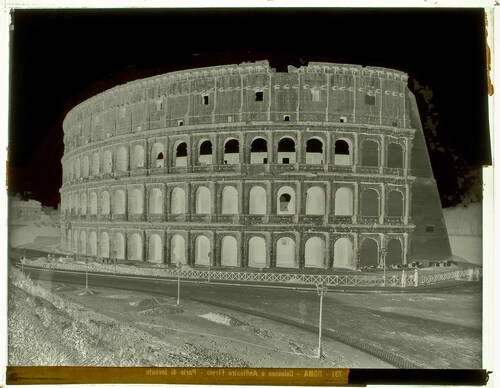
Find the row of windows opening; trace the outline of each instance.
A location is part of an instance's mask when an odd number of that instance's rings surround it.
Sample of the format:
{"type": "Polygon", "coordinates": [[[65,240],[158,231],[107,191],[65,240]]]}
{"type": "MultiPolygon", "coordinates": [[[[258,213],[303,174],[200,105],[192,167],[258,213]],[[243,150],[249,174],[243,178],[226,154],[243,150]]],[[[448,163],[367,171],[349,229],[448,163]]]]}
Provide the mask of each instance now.
{"type": "MultiPolygon", "coordinates": [[[[123,147],[118,148],[114,156],[114,167],[112,150],[105,150],[101,158],[96,151],[91,157],[85,155],[81,161],[79,157],[69,164],[69,176],[78,178],[103,173],[121,172],[146,167],[145,151],[142,145],[136,145],[131,148],[130,155],[130,167],[127,149],[123,147]]],[[[297,164],[297,148],[295,140],[286,136],[277,143],[277,164],[297,164]]],[[[378,142],[371,140],[366,140],[361,143],[360,165],[377,167],[380,163],[380,146],[378,142]]],[[[316,138],[311,138],[306,142],[305,153],[305,163],[320,165],[325,163],[324,143],[316,138]]],[[[269,151],[267,139],[259,137],[251,141],[249,164],[267,164],[269,160],[269,151]]],[[[354,161],[350,140],[339,139],[334,144],[334,164],[339,165],[352,165],[354,161]]],[[[236,139],[230,139],[224,143],[222,164],[239,165],[241,161],[240,142],[236,139]]],[[[387,149],[387,167],[394,168],[403,168],[403,147],[396,143],[389,143],[387,149]]],[[[188,166],[188,142],[180,141],[173,148],[171,166],[176,167],[188,166]]],[[[210,165],[215,163],[212,141],[204,140],[199,143],[197,165],[210,165]]],[[[167,164],[165,151],[162,143],[155,143],[151,150],[150,168],[162,168],[167,164]]]]}
{"type": "MultiPolygon", "coordinates": [[[[163,245],[162,238],[157,234],[152,234],[146,240],[138,233],[132,233],[128,237],[126,242],[123,233],[115,233],[112,240],[107,232],[101,232],[98,244],[96,231],[92,231],[87,235],[86,231],[68,230],[66,237],[66,248],[82,254],[98,256],[102,258],[116,258],[121,260],[146,261],[161,263],[168,261],[172,264],[188,264],[188,256],[187,243],[183,235],[176,234],[169,238],[169,247],[163,245]]],[[[329,266],[325,238],[317,236],[307,238],[302,253],[297,252],[297,243],[293,237],[281,237],[274,244],[275,252],[275,267],[297,267],[299,254],[304,256],[304,267],[324,268],[329,266]]],[[[365,267],[373,267],[383,264],[387,266],[403,263],[403,250],[401,241],[397,238],[393,238],[388,241],[386,257],[382,259],[378,241],[368,238],[361,243],[359,257],[359,265],[365,267]]],[[[267,240],[259,236],[254,236],[249,239],[246,253],[249,267],[264,267],[269,266],[269,253],[267,240]]],[[[231,266],[235,267],[241,265],[241,248],[236,238],[229,235],[223,237],[220,242],[219,258],[218,263],[222,266],[231,266]]],[[[354,252],[352,241],[344,236],[335,240],[333,248],[333,266],[348,268],[353,266],[354,252]]],[[[190,264],[201,265],[216,264],[212,255],[212,242],[206,235],[198,235],[194,241],[194,260],[190,264]]]]}
{"type": "MultiPolygon", "coordinates": [[[[106,191],[102,192],[98,201],[97,192],[91,192],[87,203],[87,194],[83,193],[80,197],[76,194],[68,197],[69,201],[67,209],[76,213],[85,214],[95,215],[98,211],[98,204],[101,215],[109,215],[113,208],[113,214],[126,214],[126,194],[125,190],[115,190],[112,203],[110,194],[106,191]]],[[[128,214],[143,214],[146,207],[148,214],[161,215],[165,213],[165,200],[162,191],[157,188],[150,190],[147,204],[144,203],[144,196],[142,190],[136,189],[131,191],[128,200],[128,214]]],[[[321,187],[315,186],[307,189],[305,201],[305,215],[327,215],[327,202],[325,192],[321,187]]],[[[348,187],[342,187],[335,190],[333,209],[335,215],[342,216],[354,216],[354,199],[353,192],[348,187]]],[[[249,191],[248,208],[248,214],[265,215],[271,212],[268,208],[268,194],[263,186],[255,186],[249,191]]],[[[296,192],[292,187],[284,186],[278,190],[276,198],[276,214],[297,214],[296,192]]],[[[360,216],[379,216],[381,212],[381,204],[379,192],[374,189],[366,189],[361,192],[360,201],[360,216]]],[[[221,191],[220,214],[236,215],[241,213],[240,208],[241,207],[238,190],[232,186],[228,186],[221,191]]],[[[194,214],[212,214],[214,205],[211,190],[203,186],[195,191],[194,214]]],[[[169,214],[186,214],[188,210],[188,199],[186,191],[182,188],[176,186],[170,193],[169,207],[169,214]]],[[[404,213],[404,196],[399,190],[392,190],[387,193],[387,207],[384,215],[391,217],[402,217],[404,213]]]]}

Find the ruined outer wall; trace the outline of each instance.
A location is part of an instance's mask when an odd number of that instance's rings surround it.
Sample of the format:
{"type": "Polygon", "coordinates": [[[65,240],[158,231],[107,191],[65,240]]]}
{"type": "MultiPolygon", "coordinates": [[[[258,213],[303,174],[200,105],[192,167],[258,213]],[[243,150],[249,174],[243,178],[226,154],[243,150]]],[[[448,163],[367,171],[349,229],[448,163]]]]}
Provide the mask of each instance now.
{"type": "Polygon", "coordinates": [[[415,177],[412,186],[412,202],[411,212],[413,222],[416,226],[412,234],[411,247],[411,255],[414,260],[445,259],[452,255],[446,226],[442,210],[439,194],[436,183],[434,179],[420,118],[418,114],[418,107],[414,95],[410,94],[409,98],[410,108],[410,121],[412,128],[417,129],[413,141],[412,158],[411,162],[412,166],[412,175],[415,177]]]}
{"type": "Polygon", "coordinates": [[[406,112],[409,92],[406,86],[407,75],[401,72],[378,68],[320,63],[312,63],[308,66],[297,69],[290,67],[288,73],[276,73],[266,61],[253,64],[233,65],[177,72],[132,82],[114,88],[84,102],[68,113],[63,124],[65,147],[71,147],[117,135],[138,131],[179,126],[180,121],[185,125],[215,124],[233,122],[281,122],[284,115],[289,115],[291,122],[334,122],[362,123],[407,128],[409,124],[406,112]],[[257,91],[263,92],[263,101],[255,101],[257,91]],[[208,96],[209,102],[206,106],[200,103],[204,96],[208,96]],[[313,90],[319,93],[318,101],[313,101],[313,90]]]}

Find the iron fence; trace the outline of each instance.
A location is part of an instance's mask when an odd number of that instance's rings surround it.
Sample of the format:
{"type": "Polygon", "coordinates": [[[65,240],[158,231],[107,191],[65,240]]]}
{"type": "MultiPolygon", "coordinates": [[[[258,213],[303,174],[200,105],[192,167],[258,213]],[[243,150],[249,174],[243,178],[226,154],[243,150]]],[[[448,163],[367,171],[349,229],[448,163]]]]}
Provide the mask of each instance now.
{"type": "Polygon", "coordinates": [[[91,261],[87,263],[78,261],[71,263],[51,262],[35,263],[37,262],[27,263],[27,266],[78,271],[84,270],[86,265],[93,272],[154,277],[173,278],[179,277],[183,279],[198,280],[246,282],[284,284],[295,285],[309,285],[324,284],[331,287],[378,287],[397,288],[414,287],[441,283],[451,281],[478,281],[482,275],[480,268],[474,268],[429,274],[416,270],[406,270],[397,275],[391,274],[384,277],[380,275],[352,274],[337,275],[276,273],[244,272],[209,270],[203,270],[166,268],[161,266],[149,268],[106,264],[91,261]]]}

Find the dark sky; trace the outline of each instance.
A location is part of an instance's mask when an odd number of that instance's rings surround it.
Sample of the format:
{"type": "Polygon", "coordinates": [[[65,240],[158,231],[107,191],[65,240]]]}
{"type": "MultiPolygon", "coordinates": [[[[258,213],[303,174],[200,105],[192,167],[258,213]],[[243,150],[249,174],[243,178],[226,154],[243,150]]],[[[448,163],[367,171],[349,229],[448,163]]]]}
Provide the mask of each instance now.
{"type": "Polygon", "coordinates": [[[135,79],[181,69],[267,59],[279,70],[290,64],[298,66],[313,60],[387,67],[408,72],[411,78],[410,87],[415,89],[426,131],[427,140],[445,152],[431,152],[431,160],[444,207],[454,205],[464,200],[470,190],[478,190],[477,169],[484,164],[490,164],[489,137],[487,118],[486,63],[484,14],[482,9],[398,9],[280,9],[213,9],[60,11],[16,10],[13,14],[14,29],[11,36],[11,102],[9,139],[10,193],[31,192],[30,196],[54,207],[59,201],[58,191],[61,184],[62,121],[66,112],[83,100],[110,87],[135,79]],[[432,91],[432,98],[425,101],[423,90],[432,91]]]}

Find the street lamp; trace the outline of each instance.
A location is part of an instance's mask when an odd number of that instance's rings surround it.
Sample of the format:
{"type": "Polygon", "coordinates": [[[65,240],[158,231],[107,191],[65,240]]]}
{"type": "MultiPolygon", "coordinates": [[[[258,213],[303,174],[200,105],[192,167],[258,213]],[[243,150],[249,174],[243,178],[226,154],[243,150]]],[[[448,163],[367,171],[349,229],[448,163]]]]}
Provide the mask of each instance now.
{"type": "Polygon", "coordinates": [[[180,304],[180,273],[181,265],[180,261],[176,263],[177,271],[177,291],[178,291],[177,298],[177,306],[181,305],[180,304]]]}
{"type": "Polygon", "coordinates": [[[387,250],[385,247],[381,249],[381,253],[383,262],[383,282],[385,288],[386,286],[386,260],[387,250]]]}
{"type": "Polygon", "coordinates": [[[319,323],[319,327],[318,348],[318,353],[317,357],[321,359],[322,351],[322,341],[321,343],[322,335],[322,318],[323,300],[323,296],[327,293],[327,289],[326,285],[322,284],[317,284],[319,285],[316,285],[318,295],[320,296],[320,302],[319,323]]]}
{"type": "Polygon", "coordinates": [[[210,277],[211,261],[211,252],[208,252],[208,283],[210,283],[210,277]]]}
{"type": "Polygon", "coordinates": [[[85,282],[86,280],[86,285],[85,287],[87,291],[88,287],[88,260],[90,259],[86,258],[85,260],[86,266],[86,275],[85,282]]]}

